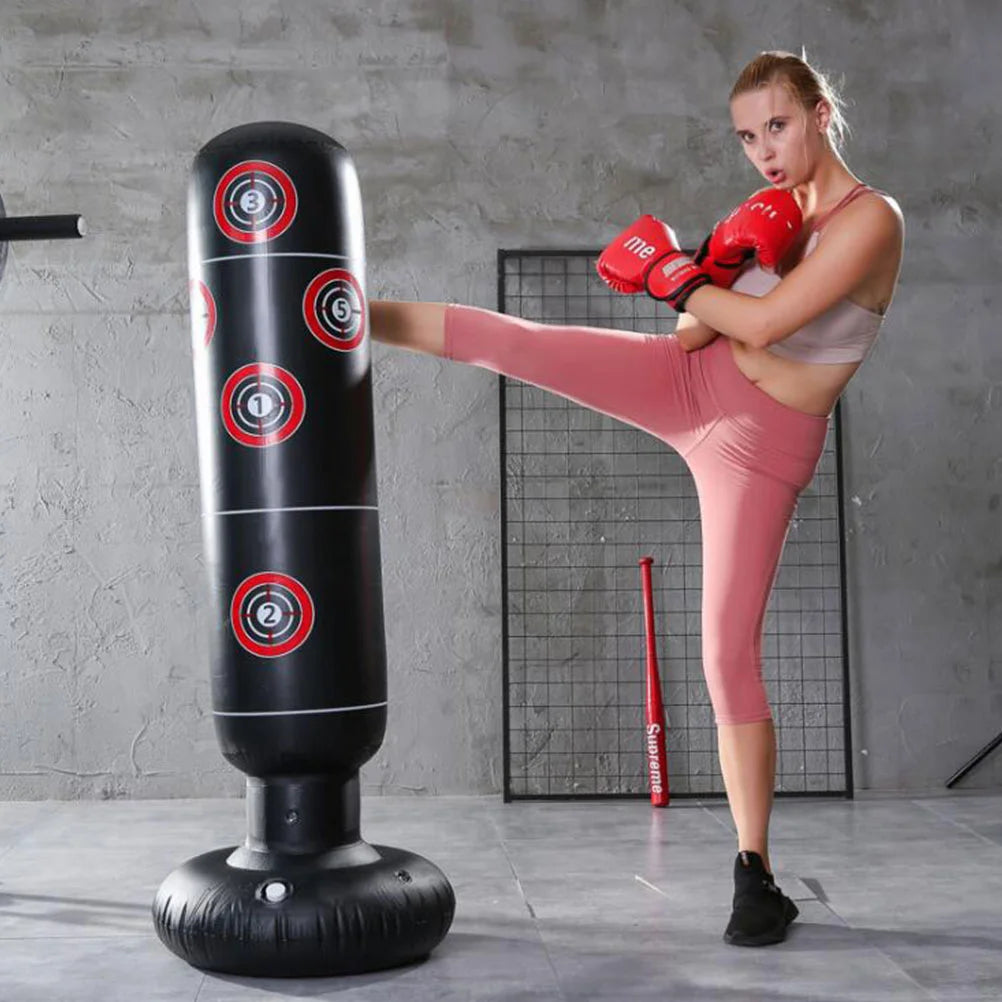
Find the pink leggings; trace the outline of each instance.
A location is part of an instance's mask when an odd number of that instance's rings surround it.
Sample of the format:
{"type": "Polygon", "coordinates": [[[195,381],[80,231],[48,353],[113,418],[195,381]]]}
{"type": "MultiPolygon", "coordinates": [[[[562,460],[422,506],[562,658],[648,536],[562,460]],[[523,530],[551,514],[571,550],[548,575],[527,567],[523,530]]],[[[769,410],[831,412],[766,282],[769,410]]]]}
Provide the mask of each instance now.
{"type": "Polygon", "coordinates": [[[686,353],[676,337],[590,327],[542,324],[474,307],[449,305],[445,319],[445,357],[509,376],[552,392],[656,436],[684,458],[695,480],[700,508],[703,553],[701,622],[703,669],[717,724],[738,724],[772,719],[761,675],[761,638],[765,612],[797,497],[811,481],[824,446],[829,418],[807,414],[774,400],[745,377],[734,363],[728,338],[721,336],[702,349],[686,353]]]}

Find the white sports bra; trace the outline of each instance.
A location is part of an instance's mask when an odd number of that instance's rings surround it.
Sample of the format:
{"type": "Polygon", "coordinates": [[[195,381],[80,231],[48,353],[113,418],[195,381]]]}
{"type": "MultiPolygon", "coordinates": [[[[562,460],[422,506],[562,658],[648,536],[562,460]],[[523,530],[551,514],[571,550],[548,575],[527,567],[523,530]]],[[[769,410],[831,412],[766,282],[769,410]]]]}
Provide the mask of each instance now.
{"type": "MultiPolygon", "coordinates": [[[[872,348],[885,317],[844,297],[823,313],[782,340],[769,346],[767,350],[776,355],[804,362],[831,364],[862,361],[872,348]]],[[[781,277],[760,267],[754,258],[745,268],[731,287],[733,291],[756,296],[765,295],[779,284],[781,277]]],[[[864,193],[875,190],[860,183],[819,220],[812,225],[803,256],[810,254],[816,246],[824,226],[836,212],[864,193]]]]}

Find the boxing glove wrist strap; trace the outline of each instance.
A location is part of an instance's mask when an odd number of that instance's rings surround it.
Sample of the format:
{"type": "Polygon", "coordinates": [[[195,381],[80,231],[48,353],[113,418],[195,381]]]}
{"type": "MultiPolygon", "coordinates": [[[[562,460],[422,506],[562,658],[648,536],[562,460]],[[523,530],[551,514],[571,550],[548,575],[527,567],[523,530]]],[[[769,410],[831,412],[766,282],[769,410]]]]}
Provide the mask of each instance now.
{"type": "Polygon", "coordinates": [[[703,269],[696,265],[689,256],[678,250],[673,250],[663,255],[655,261],[647,271],[644,278],[645,290],[652,298],[666,302],[678,312],[685,312],[685,303],[690,295],[698,288],[711,283],[711,278],[703,269]]]}

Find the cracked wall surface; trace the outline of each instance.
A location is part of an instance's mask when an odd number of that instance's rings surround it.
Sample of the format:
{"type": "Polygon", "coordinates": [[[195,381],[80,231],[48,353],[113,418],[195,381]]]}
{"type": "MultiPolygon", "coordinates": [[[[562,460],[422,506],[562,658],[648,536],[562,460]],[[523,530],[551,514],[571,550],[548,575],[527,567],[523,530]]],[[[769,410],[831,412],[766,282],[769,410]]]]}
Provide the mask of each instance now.
{"type": "MultiPolygon", "coordinates": [[[[348,10],[323,3],[13,0],[0,6],[0,188],[10,213],[82,211],[91,229],[83,242],[14,245],[0,297],[4,361],[0,393],[0,672],[6,696],[0,733],[0,798],[177,797],[240,794],[244,779],[221,759],[212,726],[186,284],[185,187],[191,157],[211,136],[245,121],[284,118],[325,130],[352,151],[363,189],[370,296],[495,305],[498,247],[596,248],[642,211],[666,216],[688,244],[759,183],[730,136],[725,97],[740,67],[764,47],[806,52],[844,84],[851,126],[848,165],[901,202],[908,231],[901,283],[877,348],[843,395],[853,728],[857,785],[871,789],[932,790],[1002,727],[1002,349],[997,329],[1000,189],[1000,4],[901,0],[646,2],[571,0],[477,4],[446,0],[380,0],[348,10]]],[[[366,792],[491,793],[502,784],[498,387],[493,374],[375,345],[373,369],[390,696],[388,737],[361,775],[366,792]]],[[[1002,755],[996,754],[964,786],[998,786],[1002,755]]]]}

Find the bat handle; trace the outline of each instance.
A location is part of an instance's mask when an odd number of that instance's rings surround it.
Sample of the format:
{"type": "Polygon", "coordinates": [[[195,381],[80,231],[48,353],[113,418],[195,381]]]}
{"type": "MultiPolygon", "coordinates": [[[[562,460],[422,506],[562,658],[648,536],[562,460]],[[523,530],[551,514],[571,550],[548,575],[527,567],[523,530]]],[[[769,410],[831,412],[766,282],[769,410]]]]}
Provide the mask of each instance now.
{"type": "Polygon", "coordinates": [[[649,642],[654,639],[654,621],[652,587],[652,572],[653,558],[648,555],[639,560],[642,578],[642,590],[644,605],[646,635],[649,642]]]}

